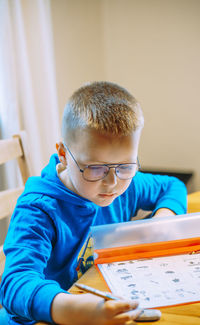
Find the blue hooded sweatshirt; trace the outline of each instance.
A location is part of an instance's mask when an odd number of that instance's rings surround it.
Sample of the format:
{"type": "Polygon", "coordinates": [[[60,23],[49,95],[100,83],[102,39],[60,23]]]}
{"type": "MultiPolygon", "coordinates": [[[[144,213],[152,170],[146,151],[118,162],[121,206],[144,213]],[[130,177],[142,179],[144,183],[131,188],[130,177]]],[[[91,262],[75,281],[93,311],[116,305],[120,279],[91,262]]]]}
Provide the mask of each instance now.
{"type": "Polygon", "coordinates": [[[53,323],[51,316],[51,305],[55,296],[62,292],[66,293],[69,288],[77,279],[77,270],[78,256],[88,237],[90,226],[130,221],[140,209],[153,211],[152,215],[160,208],[169,208],[177,214],[184,214],[186,210],[186,189],[184,184],[176,178],[165,176],[137,173],[127,190],[113,201],[109,206],[101,207],[67,189],[57,175],[56,166],[60,161],[55,153],[51,158],[49,164],[44,168],[40,177],[32,177],[27,181],[24,192],[19,198],[12,217],[4,246],[4,250],[6,257],[6,263],[1,285],[1,302],[7,311],[10,325],[23,324],[33,324],[38,321],[44,321],[53,323]]]}

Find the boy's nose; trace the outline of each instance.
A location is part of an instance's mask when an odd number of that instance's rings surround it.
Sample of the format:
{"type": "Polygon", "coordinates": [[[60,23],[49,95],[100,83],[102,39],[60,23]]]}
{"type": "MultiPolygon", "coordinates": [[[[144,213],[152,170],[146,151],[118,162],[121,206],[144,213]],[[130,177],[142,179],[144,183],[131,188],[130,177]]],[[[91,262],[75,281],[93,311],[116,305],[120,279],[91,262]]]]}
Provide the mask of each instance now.
{"type": "Polygon", "coordinates": [[[115,168],[110,168],[110,169],[107,175],[103,180],[104,183],[115,185],[117,182],[117,177],[115,173],[115,168]]]}

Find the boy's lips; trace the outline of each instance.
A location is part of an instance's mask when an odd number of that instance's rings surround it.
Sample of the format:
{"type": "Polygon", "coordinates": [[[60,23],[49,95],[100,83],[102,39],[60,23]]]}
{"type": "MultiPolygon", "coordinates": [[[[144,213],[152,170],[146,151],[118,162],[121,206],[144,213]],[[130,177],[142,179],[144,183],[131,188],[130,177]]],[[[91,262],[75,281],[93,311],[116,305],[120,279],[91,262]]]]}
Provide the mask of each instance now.
{"type": "Polygon", "coordinates": [[[109,197],[107,198],[115,196],[117,194],[115,193],[100,193],[99,196],[102,197],[109,197]]]}

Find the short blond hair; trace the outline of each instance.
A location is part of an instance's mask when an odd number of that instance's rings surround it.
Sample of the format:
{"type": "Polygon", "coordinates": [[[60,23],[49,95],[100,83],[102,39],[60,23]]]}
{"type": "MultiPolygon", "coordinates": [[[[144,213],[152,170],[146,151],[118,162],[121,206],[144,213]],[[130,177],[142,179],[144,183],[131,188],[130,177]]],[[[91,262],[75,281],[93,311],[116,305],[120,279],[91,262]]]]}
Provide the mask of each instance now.
{"type": "Polygon", "coordinates": [[[73,140],[78,130],[88,129],[94,129],[102,133],[109,133],[118,136],[125,136],[130,134],[138,129],[142,129],[144,122],[142,110],[137,100],[125,89],[115,83],[107,82],[92,82],[94,83],[89,83],[83,86],[73,93],[73,94],[69,99],[64,110],[62,125],[62,135],[64,139],[73,140]]]}

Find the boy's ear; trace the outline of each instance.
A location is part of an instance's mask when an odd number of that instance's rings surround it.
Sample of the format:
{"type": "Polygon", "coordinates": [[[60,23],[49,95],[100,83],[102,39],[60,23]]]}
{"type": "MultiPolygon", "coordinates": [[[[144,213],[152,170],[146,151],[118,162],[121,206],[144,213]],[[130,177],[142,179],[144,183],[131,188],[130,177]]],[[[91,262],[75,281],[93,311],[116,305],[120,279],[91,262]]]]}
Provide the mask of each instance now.
{"type": "Polygon", "coordinates": [[[67,166],[66,151],[66,150],[62,142],[58,142],[57,144],[56,142],[56,147],[59,159],[62,165],[65,167],[67,166]]]}

